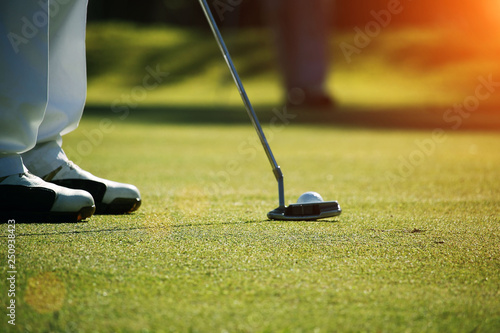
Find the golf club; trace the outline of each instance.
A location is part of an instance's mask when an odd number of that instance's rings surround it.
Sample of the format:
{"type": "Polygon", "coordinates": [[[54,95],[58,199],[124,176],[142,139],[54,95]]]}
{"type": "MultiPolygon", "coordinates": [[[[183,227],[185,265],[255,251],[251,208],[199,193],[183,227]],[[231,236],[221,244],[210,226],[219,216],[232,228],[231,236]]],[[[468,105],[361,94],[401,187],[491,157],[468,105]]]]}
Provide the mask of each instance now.
{"type": "Polygon", "coordinates": [[[283,174],[273,154],[260,124],[237,72],[218,27],[206,0],[199,0],[201,6],[203,10],[228,67],[235,82],[248,114],[257,133],[273,170],[273,172],[278,183],[279,201],[279,207],[271,211],[267,214],[268,218],[276,220],[313,220],[341,215],[341,209],[337,201],[318,202],[290,204],[287,208],[285,205],[284,186],[284,181],[283,174]]]}

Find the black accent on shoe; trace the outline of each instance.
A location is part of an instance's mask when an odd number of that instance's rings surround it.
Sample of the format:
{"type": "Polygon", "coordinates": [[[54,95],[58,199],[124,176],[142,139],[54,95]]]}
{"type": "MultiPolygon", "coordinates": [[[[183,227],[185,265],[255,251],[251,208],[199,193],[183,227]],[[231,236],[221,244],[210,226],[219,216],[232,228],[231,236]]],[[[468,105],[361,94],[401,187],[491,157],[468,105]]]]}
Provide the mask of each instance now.
{"type": "Polygon", "coordinates": [[[90,193],[94,199],[98,207],[101,202],[104,196],[107,188],[105,184],[103,183],[85,179],[65,179],[61,180],[50,180],[51,183],[61,186],[73,189],[80,190],[84,190],[90,193]]]}
{"type": "Polygon", "coordinates": [[[19,185],[2,185],[0,188],[0,212],[11,211],[17,211],[29,213],[34,212],[50,212],[56,198],[56,192],[47,188],[21,186],[19,185]]]}
{"type": "Polygon", "coordinates": [[[52,189],[36,187],[32,187],[16,185],[2,185],[0,188],[0,223],[6,223],[9,219],[13,219],[18,223],[41,223],[48,222],[52,223],[73,222],[78,222],[92,216],[95,210],[95,206],[82,207],[78,212],[51,212],[51,209],[56,199],[56,193],[52,189]]]}

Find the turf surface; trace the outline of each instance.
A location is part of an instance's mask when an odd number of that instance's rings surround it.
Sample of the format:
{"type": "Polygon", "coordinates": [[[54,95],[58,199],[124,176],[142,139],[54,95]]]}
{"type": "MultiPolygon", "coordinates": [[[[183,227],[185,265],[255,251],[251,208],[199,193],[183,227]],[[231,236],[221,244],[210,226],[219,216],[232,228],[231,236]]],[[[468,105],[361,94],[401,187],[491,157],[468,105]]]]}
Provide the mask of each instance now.
{"type": "MultiPolygon", "coordinates": [[[[259,332],[362,331],[495,332],[500,328],[499,169],[500,136],[495,133],[452,133],[414,168],[405,170],[400,162],[418,149],[415,142],[428,140],[432,135],[427,131],[404,132],[289,125],[271,143],[285,173],[288,202],[294,202],[303,191],[316,190],[327,199],[339,199],[344,211],[339,218],[317,222],[273,222],[266,219],[265,214],[277,205],[277,192],[270,168],[253,140],[253,133],[249,126],[198,126],[130,123],[116,121],[116,128],[79,163],[84,167],[104,177],[138,184],[145,203],[138,213],[127,216],[95,216],[86,223],[47,225],[17,225],[17,330],[22,331],[140,331],[259,332]],[[241,146],[247,144],[252,153],[240,154],[241,146]]],[[[79,145],[99,123],[99,118],[87,117],[79,131],[68,137],[66,144],[79,145]]],[[[11,329],[3,318],[2,327],[11,329]]],[[[7,238],[3,237],[2,246],[5,250],[7,238]]]]}
{"type": "MultiPolygon", "coordinates": [[[[339,217],[315,222],[275,222],[266,219],[266,213],[277,206],[277,188],[269,164],[241,106],[188,103],[142,106],[113,109],[113,100],[120,97],[111,92],[107,102],[103,94],[89,95],[91,102],[78,130],[64,138],[68,155],[84,168],[100,176],[138,185],[145,201],[137,213],[124,216],[96,216],[80,224],[16,224],[16,326],[9,325],[5,314],[0,324],[0,331],[29,332],[487,332],[500,331],[500,154],[500,135],[494,129],[499,117],[489,109],[476,112],[456,130],[443,120],[440,109],[423,112],[419,107],[375,111],[343,106],[337,114],[319,115],[304,111],[290,112],[290,122],[283,122],[267,105],[279,100],[271,93],[257,100],[259,114],[277,159],[284,172],[287,203],[294,202],[303,191],[315,190],[327,200],[339,200],[344,212],[339,217]]],[[[8,229],[3,223],[0,238],[2,253],[7,253],[8,229]]],[[[7,284],[2,283],[0,297],[4,310],[9,301],[7,284]]],[[[0,269],[4,282],[9,270],[5,260],[0,269]]],[[[196,99],[205,102],[211,96],[207,92],[196,99]]]]}

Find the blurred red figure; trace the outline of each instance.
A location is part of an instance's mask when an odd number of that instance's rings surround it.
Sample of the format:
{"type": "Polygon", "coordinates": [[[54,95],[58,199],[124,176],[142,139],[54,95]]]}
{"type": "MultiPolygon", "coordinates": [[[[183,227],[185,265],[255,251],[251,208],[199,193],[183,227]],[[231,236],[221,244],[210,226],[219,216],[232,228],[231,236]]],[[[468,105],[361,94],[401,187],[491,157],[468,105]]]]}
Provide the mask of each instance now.
{"type": "Polygon", "coordinates": [[[284,87],[287,93],[287,106],[309,108],[315,110],[332,108],[334,103],[326,90],[326,82],[328,67],[328,30],[327,15],[332,1],[326,0],[262,0],[266,18],[275,35],[278,56],[284,79],[284,87]]]}

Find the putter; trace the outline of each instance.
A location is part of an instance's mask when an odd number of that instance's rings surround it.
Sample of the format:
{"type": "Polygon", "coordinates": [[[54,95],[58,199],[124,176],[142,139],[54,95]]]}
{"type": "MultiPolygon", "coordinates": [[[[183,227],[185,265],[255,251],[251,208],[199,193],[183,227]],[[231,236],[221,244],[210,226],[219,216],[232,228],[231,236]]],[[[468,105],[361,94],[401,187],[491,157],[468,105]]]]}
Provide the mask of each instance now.
{"type": "Polygon", "coordinates": [[[285,207],[284,184],[284,179],[283,174],[272,152],[261,126],[256,114],[252,106],[234,65],[218,27],[206,0],[199,0],[201,6],[204,12],[215,38],[237,87],[247,112],[258,135],[265,152],[273,170],[273,172],[278,183],[279,203],[279,207],[269,212],[267,215],[269,219],[278,220],[293,220],[297,221],[310,220],[314,220],[341,215],[341,209],[337,201],[289,204],[289,206],[285,207]]]}

